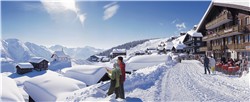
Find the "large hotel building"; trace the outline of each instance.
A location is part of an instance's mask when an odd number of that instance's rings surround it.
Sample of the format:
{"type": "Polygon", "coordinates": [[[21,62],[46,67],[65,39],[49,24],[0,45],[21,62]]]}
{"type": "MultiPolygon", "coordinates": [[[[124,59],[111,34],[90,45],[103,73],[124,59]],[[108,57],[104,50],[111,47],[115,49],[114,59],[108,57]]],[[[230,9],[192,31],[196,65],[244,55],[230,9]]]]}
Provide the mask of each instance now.
{"type": "Polygon", "coordinates": [[[206,12],[200,22],[197,28],[197,32],[201,32],[203,36],[202,40],[205,41],[205,46],[199,48],[200,51],[205,51],[208,56],[211,55],[215,56],[216,59],[220,59],[222,57],[237,59],[241,59],[248,56],[249,60],[250,52],[250,5],[248,0],[245,0],[245,2],[237,2],[237,0],[234,1],[236,2],[227,2],[227,0],[217,0],[218,2],[214,1],[210,4],[206,12]]]}

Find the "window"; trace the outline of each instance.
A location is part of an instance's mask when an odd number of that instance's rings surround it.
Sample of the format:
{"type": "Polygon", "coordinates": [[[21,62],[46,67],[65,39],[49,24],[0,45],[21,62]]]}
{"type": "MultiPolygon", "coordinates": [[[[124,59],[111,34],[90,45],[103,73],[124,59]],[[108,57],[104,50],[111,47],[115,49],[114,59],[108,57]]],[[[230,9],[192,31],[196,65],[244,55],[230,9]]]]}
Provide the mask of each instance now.
{"type": "Polygon", "coordinates": [[[198,37],[197,40],[200,41],[201,39],[202,38],[198,37]]]}
{"type": "Polygon", "coordinates": [[[249,25],[250,24],[250,20],[249,17],[246,17],[245,19],[246,25],[249,25]]]}
{"type": "Polygon", "coordinates": [[[232,42],[231,37],[228,37],[228,44],[231,44],[232,42]]]}
{"type": "Polygon", "coordinates": [[[249,34],[248,34],[244,36],[245,40],[244,38],[244,42],[248,42],[249,41],[248,38],[249,34]]]}
{"type": "Polygon", "coordinates": [[[238,19],[238,24],[241,25],[241,19],[238,19]]]}
{"type": "Polygon", "coordinates": [[[202,44],[198,43],[197,42],[197,46],[200,46],[202,44]]]}
{"type": "Polygon", "coordinates": [[[250,42],[250,34],[248,34],[248,42],[250,42]]]}
{"type": "Polygon", "coordinates": [[[238,38],[238,44],[240,44],[240,40],[241,38],[239,34],[237,40],[238,38]]]}

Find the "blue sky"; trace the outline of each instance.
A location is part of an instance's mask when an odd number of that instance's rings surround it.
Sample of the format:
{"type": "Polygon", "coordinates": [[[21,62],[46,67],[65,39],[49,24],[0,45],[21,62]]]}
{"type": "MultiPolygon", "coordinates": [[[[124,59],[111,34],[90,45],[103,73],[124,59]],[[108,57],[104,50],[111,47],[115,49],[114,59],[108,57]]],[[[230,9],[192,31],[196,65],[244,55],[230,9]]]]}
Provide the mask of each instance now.
{"type": "Polygon", "coordinates": [[[116,2],[102,1],[80,1],[68,0],[71,2],[49,2],[45,0],[44,2],[36,1],[1,1],[2,7],[2,39],[13,38],[17,38],[23,41],[29,41],[40,45],[51,46],[57,44],[63,45],[69,47],[75,47],[94,46],[92,47],[107,49],[117,45],[136,40],[142,39],[167,37],[178,35],[182,31],[187,31],[191,29],[193,25],[198,24],[210,4],[210,1],[120,1],[116,2]]]}

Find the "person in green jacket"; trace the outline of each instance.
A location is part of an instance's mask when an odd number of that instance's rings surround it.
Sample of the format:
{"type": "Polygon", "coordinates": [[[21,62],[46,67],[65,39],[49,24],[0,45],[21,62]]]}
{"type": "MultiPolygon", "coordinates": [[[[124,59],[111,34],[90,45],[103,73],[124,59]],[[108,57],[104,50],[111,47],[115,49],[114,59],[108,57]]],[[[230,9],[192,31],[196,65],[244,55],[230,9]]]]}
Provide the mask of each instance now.
{"type": "Polygon", "coordinates": [[[111,70],[110,70],[106,68],[108,73],[111,80],[110,88],[109,89],[107,93],[107,95],[110,95],[114,93],[115,91],[116,97],[117,99],[119,97],[119,93],[120,81],[120,75],[122,74],[119,66],[116,62],[113,66],[114,68],[111,70]]]}

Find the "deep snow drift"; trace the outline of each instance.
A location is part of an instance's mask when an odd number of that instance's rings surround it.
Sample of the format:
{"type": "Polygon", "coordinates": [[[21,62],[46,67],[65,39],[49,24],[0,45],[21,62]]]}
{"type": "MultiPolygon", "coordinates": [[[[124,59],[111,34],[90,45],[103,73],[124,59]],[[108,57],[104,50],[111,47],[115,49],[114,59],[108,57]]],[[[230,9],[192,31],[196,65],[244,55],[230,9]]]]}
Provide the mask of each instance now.
{"type": "Polygon", "coordinates": [[[12,79],[8,77],[1,74],[0,75],[0,79],[1,85],[0,90],[1,88],[1,92],[0,97],[1,95],[0,101],[2,102],[7,101],[11,102],[9,101],[24,101],[24,99],[17,86],[15,81],[12,79]]]}
{"type": "Polygon", "coordinates": [[[36,101],[56,101],[58,98],[67,93],[86,87],[86,84],[77,80],[57,75],[52,73],[53,74],[47,74],[46,72],[46,74],[33,78],[24,82],[24,88],[27,93],[36,101]]]}

